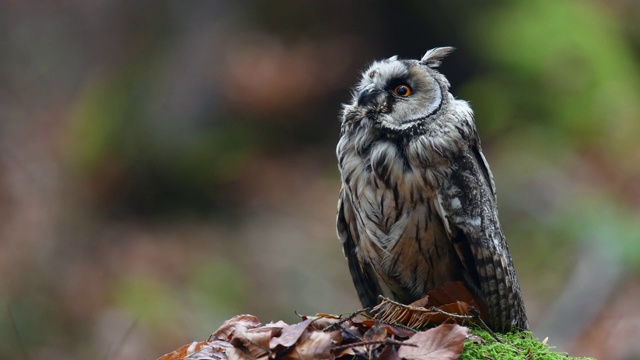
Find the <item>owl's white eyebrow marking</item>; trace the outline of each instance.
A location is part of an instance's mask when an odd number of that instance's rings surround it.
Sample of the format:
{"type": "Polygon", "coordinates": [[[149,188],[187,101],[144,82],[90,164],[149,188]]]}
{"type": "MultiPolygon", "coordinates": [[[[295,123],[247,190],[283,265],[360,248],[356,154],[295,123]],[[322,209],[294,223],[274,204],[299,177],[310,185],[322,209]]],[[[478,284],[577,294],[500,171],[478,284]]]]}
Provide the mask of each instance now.
{"type": "Polygon", "coordinates": [[[384,80],[388,80],[394,78],[403,77],[408,75],[408,70],[407,66],[403,63],[399,61],[393,61],[389,62],[377,62],[377,71],[380,75],[378,77],[384,80]]]}
{"type": "Polygon", "coordinates": [[[376,61],[363,73],[365,74],[361,82],[361,88],[371,83],[375,83],[378,88],[383,88],[390,79],[406,77],[410,73],[407,65],[400,61],[392,61],[387,60],[383,61],[376,61]]]}

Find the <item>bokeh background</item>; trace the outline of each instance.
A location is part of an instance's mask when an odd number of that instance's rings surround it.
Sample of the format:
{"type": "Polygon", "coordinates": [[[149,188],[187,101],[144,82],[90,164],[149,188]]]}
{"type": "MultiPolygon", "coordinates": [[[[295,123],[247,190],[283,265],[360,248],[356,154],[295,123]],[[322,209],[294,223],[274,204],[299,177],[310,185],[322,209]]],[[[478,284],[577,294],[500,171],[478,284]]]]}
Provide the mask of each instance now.
{"type": "Polygon", "coordinates": [[[374,59],[395,55],[416,59],[431,47],[450,45],[459,48],[442,66],[456,96],[470,101],[497,184],[501,218],[518,272],[534,334],[565,352],[607,359],[640,359],[640,63],[640,2],[635,0],[517,1],[368,1],[64,0],[58,1],[0,0],[0,359],[152,359],[195,339],[205,339],[224,320],[238,313],[253,313],[263,321],[297,321],[294,313],[349,312],[359,307],[334,229],[339,180],[334,153],[339,130],[338,113],[359,73],[374,59]]]}

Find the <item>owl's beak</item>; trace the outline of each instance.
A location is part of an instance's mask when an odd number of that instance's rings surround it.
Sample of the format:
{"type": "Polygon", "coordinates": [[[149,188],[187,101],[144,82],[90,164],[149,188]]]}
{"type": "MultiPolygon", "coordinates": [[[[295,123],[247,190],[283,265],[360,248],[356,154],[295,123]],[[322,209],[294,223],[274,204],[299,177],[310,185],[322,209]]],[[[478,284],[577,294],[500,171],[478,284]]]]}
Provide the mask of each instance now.
{"type": "Polygon", "coordinates": [[[385,92],[377,88],[372,84],[363,89],[358,93],[357,102],[358,107],[367,107],[373,104],[377,104],[381,102],[385,96],[385,92]]]}

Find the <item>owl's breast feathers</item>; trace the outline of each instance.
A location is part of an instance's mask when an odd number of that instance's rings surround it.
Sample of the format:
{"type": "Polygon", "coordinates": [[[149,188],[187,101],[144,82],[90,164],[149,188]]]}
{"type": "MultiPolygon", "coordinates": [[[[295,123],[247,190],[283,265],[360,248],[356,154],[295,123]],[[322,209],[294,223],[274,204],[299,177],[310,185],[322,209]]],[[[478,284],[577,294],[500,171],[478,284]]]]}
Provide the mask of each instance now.
{"type": "MultiPolygon", "coordinates": [[[[356,252],[362,267],[370,266],[375,274],[379,291],[383,295],[407,302],[415,300],[430,290],[448,281],[464,280],[463,268],[447,233],[446,227],[436,210],[438,189],[451,171],[450,155],[460,152],[472,130],[467,120],[470,110],[465,114],[463,108],[459,117],[454,113],[450,119],[442,119],[442,124],[433,131],[405,143],[388,139],[378,139],[375,128],[358,127],[344,133],[337,149],[344,183],[343,201],[353,208],[355,231],[359,236],[356,252]],[[356,142],[350,136],[361,140],[356,142]]],[[[466,103],[460,102],[464,109],[466,103]]]]}

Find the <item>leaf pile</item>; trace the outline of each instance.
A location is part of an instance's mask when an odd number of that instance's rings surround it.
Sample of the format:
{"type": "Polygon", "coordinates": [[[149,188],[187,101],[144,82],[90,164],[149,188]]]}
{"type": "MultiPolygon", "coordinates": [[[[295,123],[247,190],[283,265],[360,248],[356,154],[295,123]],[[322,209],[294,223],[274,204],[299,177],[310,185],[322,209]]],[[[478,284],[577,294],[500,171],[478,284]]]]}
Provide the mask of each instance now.
{"type": "Polygon", "coordinates": [[[463,349],[468,328],[455,324],[443,324],[425,331],[416,331],[405,327],[382,323],[371,319],[363,319],[355,316],[342,319],[333,315],[320,314],[315,317],[303,316],[301,322],[289,325],[281,321],[276,323],[261,324],[254,315],[238,315],[227,321],[206,341],[189,344],[163,356],[159,360],[191,359],[195,360],[226,359],[410,359],[420,360],[437,359],[458,359],[463,349]]]}
{"type": "Polygon", "coordinates": [[[486,312],[479,301],[460,282],[451,282],[436,289],[423,298],[409,305],[405,305],[383,298],[380,304],[367,313],[363,309],[345,317],[319,313],[315,317],[301,316],[301,322],[290,324],[282,322],[263,324],[253,315],[238,315],[226,321],[206,341],[189,343],[157,360],[165,360],[270,359],[376,359],[380,360],[487,359],[514,359],[567,360],[566,354],[552,352],[545,342],[541,343],[535,340],[529,331],[497,335],[488,328],[482,315],[486,312]],[[422,331],[427,325],[433,328],[422,331]],[[471,325],[470,329],[461,325],[471,325]]]}

